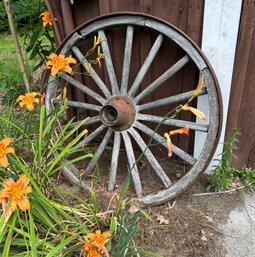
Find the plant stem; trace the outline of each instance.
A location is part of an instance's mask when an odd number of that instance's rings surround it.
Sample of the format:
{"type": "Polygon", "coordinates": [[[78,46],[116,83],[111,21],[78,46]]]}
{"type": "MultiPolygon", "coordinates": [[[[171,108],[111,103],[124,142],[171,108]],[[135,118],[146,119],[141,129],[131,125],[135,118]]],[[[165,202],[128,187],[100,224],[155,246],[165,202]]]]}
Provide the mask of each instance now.
{"type": "Polygon", "coordinates": [[[7,14],[8,18],[9,25],[13,39],[15,45],[16,53],[18,58],[20,69],[22,73],[26,89],[29,93],[29,83],[28,76],[26,72],[24,60],[21,50],[21,48],[18,39],[16,30],[14,25],[13,16],[12,16],[10,0],[4,0],[5,9],[7,14]]]}

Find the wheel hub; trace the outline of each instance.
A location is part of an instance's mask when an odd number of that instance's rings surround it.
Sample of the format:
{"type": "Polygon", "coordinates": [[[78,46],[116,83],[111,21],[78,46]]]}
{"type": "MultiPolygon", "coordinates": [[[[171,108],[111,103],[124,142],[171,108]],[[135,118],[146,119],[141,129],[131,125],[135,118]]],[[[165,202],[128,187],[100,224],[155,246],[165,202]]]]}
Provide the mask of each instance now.
{"type": "Polygon", "coordinates": [[[117,131],[122,131],[128,129],[133,123],[135,119],[136,114],[136,110],[134,105],[129,98],[128,98],[124,96],[115,96],[113,97],[107,101],[105,105],[100,112],[100,116],[101,122],[107,126],[108,126],[117,131]]]}

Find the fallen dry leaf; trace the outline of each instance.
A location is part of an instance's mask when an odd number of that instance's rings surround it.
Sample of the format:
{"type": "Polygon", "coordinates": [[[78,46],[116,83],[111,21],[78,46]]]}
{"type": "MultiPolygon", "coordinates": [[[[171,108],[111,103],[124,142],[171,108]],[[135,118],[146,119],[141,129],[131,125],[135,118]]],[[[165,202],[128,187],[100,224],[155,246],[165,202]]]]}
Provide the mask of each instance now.
{"type": "Polygon", "coordinates": [[[160,222],[158,223],[160,224],[164,224],[168,225],[169,223],[169,219],[167,219],[161,215],[160,214],[156,214],[157,219],[155,220],[160,222]]]}

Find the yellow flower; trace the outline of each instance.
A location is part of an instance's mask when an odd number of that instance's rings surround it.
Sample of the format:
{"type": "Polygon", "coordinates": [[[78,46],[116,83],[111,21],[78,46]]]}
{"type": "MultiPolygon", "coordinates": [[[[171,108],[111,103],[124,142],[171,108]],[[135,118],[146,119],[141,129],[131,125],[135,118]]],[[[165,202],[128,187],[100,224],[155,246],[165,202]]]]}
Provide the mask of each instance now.
{"type": "Polygon", "coordinates": [[[204,78],[202,75],[199,80],[199,82],[196,89],[194,93],[194,96],[197,97],[199,93],[200,92],[204,82],[204,78]]]}
{"type": "Polygon", "coordinates": [[[100,44],[101,40],[100,39],[100,35],[97,36],[99,37],[94,36],[94,43],[93,48],[95,48],[100,44]]]}
{"type": "Polygon", "coordinates": [[[6,147],[14,140],[12,138],[8,137],[5,138],[0,141],[0,166],[2,166],[6,168],[8,165],[9,164],[8,161],[6,154],[10,153],[14,154],[15,152],[14,148],[10,147],[6,147]]]}
{"type": "Polygon", "coordinates": [[[93,48],[94,50],[97,46],[97,54],[96,63],[98,63],[100,68],[101,68],[101,62],[100,60],[104,58],[104,54],[102,53],[101,52],[100,43],[106,39],[101,40],[100,37],[100,35],[97,36],[99,37],[94,36],[94,43],[93,48]]]}
{"type": "Polygon", "coordinates": [[[182,128],[170,131],[169,133],[164,133],[164,136],[167,140],[168,156],[170,159],[172,155],[172,142],[170,136],[178,134],[184,134],[189,135],[189,129],[187,125],[183,128],[182,128]]]}
{"type": "Polygon", "coordinates": [[[46,26],[48,23],[51,27],[53,23],[52,24],[52,20],[48,11],[41,13],[39,17],[43,16],[42,17],[43,23],[43,27],[47,27],[46,26]]]}
{"type": "Polygon", "coordinates": [[[199,118],[203,120],[206,120],[206,115],[205,117],[204,113],[193,107],[187,106],[185,105],[181,107],[181,110],[190,111],[194,114],[199,118]]]}
{"type": "Polygon", "coordinates": [[[72,74],[72,68],[68,65],[71,64],[75,64],[77,63],[75,59],[70,56],[71,57],[66,57],[63,55],[58,55],[54,53],[53,53],[47,58],[49,59],[51,59],[46,62],[46,67],[47,69],[51,69],[51,75],[54,76],[59,72],[66,72],[72,74]]]}
{"type": "Polygon", "coordinates": [[[17,102],[19,102],[19,105],[22,109],[26,104],[26,106],[29,111],[33,111],[34,110],[34,106],[33,103],[39,104],[40,103],[40,99],[38,98],[36,98],[36,96],[40,96],[40,94],[35,92],[30,92],[32,93],[27,93],[24,95],[20,95],[16,101],[17,102]]]}
{"type": "Polygon", "coordinates": [[[100,60],[104,58],[104,54],[102,52],[101,54],[100,46],[98,46],[98,55],[97,53],[96,63],[98,63],[100,68],[101,68],[101,61],[100,60]]]}
{"type": "Polygon", "coordinates": [[[28,177],[24,174],[22,174],[18,180],[19,181],[15,182],[12,180],[7,180],[7,181],[3,183],[4,188],[0,191],[0,199],[1,201],[6,198],[10,198],[11,200],[11,211],[13,212],[16,210],[17,204],[22,211],[26,211],[30,209],[30,203],[28,199],[25,195],[25,194],[33,192],[32,191],[32,187],[28,185],[30,181],[28,177]]]}

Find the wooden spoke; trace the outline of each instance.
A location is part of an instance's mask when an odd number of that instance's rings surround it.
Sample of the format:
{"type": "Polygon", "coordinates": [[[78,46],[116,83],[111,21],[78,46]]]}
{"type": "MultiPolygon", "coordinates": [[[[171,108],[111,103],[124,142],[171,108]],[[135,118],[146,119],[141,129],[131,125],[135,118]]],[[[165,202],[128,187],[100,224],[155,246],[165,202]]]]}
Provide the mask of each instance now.
{"type": "MultiPolygon", "coordinates": [[[[190,99],[193,95],[195,91],[196,90],[192,90],[192,91],[187,92],[172,96],[160,99],[161,100],[152,101],[148,103],[136,106],[138,111],[148,110],[154,108],[160,107],[171,104],[176,103],[190,99]]],[[[207,90],[206,87],[203,87],[200,92],[198,96],[207,94],[207,90]]]]}
{"type": "Polygon", "coordinates": [[[131,140],[126,130],[121,132],[123,138],[126,150],[128,162],[129,164],[129,170],[131,173],[132,178],[136,193],[139,198],[142,194],[142,187],[140,178],[138,170],[136,163],[135,157],[132,145],[131,140]]]}
{"type": "Polygon", "coordinates": [[[121,91],[121,95],[125,95],[127,92],[129,75],[130,67],[131,56],[132,50],[133,38],[134,30],[132,26],[128,26],[127,28],[124,55],[123,65],[122,74],[121,91]]]}
{"type": "Polygon", "coordinates": [[[133,97],[136,93],[144,77],[151,65],[162,44],[164,38],[162,34],[159,34],[152,47],[140,70],[138,73],[136,78],[128,93],[129,98],[130,97],[133,97]]]}
{"type": "Polygon", "coordinates": [[[134,100],[135,104],[136,103],[140,102],[143,98],[154,91],[167,80],[173,75],[187,64],[190,60],[189,56],[187,55],[186,55],[171,67],[158,78],[143,90],[134,100]]]}
{"type": "MultiPolygon", "coordinates": [[[[146,126],[139,122],[135,122],[134,126],[138,129],[151,137],[153,137],[153,139],[162,145],[167,148],[166,141],[164,138],[154,131],[146,126]]],[[[173,146],[173,152],[182,159],[188,163],[192,165],[194,165],[195,164],[197,160],[193,157],[187,153],[185,151],[174,145],[173,146]]]]}
{"type": "MultiPolygon", "coordinates": [[[[68,99],[67,104],[67,106],[72,107],[81,108],[89,110],[100,111],[102,107],[97,105],[85,103],[74,101],[69,101],[68,99]]],[[[63,101],[58,99],[53,99],[53,103],[55,104],[59,104],[63,103],[63,101]]]]}
{"type": "Polygon", "coordinates": [[[60,77],[62,78],[66,81],[74,86],[83,92],[99,102],[103,105],[106,101],[103,97],[98,94],[81,83],[70,76],[66,74],[64,74],[60,77]]]}
{"type": "MultiPolygon", "coordinates": [[[[87,126],[100,122],[100,117],[98,116],[93,116],[95,117],[90,117],[87,119],[87,118],[83,120],[86,120],[86,121],[83,125],[83,126],[87,126]]],[[[73,128],[79,124],[79,123],[83,121],[77,121],[72,123],[71,123],[69,127],[69,128],[73,128]]]]}
{"type": "Polygon", "coordinates": [[[84,176],[87,177],[92,171],[95,166],[98,162],[101,156],[109,142],[111,138],[113,132],[112,129],[108,128],[107,132],[104,138],[101,143],[98,147],[96,153],[95,151],[93,159],[90,162],[88,166],[86,167],[84,176]]]}
{"type": "Polygon", "coordinates": [[[94,70],[86,59],[84,55],[82,54],[78,48],[78,47],[75,46],[71,48],[73,52],[79,60],[84,67],[85,69],[89,74],[95,82],[107,99],[108,98],[111,96],[111,95],[106,85],[105,84],[98,75],[95,70],[94,70]]]}
{"type": "Polygon", "coordinates": [[[166,188],[170,187],[172,183],[160,165],[157,160],[152,153],[149,148],[144,141],[137,131],[135,129],[131,128],[132,129],[129,129],[130,134],[131,134],[140,148],[142,152],[147,159],[150,164],[155,172],[161,180],[166,188]]]}
{"type": "MultiPolygon", "coordinates": [[[[78,169],[73,165],[65,165],[67,166],[63,166],[62,171],[63,175],[72,183],[83,190],[83,191],[87,191],[88,190],[84,182],[81,179],[80,173],[81,174],[79,169],[78,169]]],[[[60,164],[63,164],[68,161],[66,160],[61,160],[60,164]]],[[[54,155],[56,156],[59,154],[57,153],[54,155]]]]}
{"type": "Polygon", "coordinates": [[[84,145],[89,143],[93,140],[99,135],[103,132],[102,131],[107,127],[104,125],[102,125],[99,127],[94,131],[87,136],[87,137],[77,144],[77,147],[85,146],[84,145]]]}
{"type": "Polygon", "coordinates": [[[106,65],[106,66],[112,89],[112,95],[116,95],[119,94],[119,90],[116,77],[115,72],[113,65],[111,56],[108,44],[107,39],[103,30],[101,30],[97,33],[100,35],[101,45],[103,52],[106,65]]]}
{"type": "Polygon", "coordinates": [[[204,132],[208,132],[209,125],[205,124],[200,124],[193,122],[180,120],[168,118],[167,120],[165,117],[152,115],[142,114],[138,113],[137,116],[137,120],[152,122],[159,124],[159,123],[171,126],[179,127],[183,127],[186,125],[190,128],[188,129],[204,132]]]}
{"type": "Polygon", "coordinates": [[[119,156],[120,150],[121,137],[120,132],[115,132],[114,141],[114,143],[112,151],[112,156],[110,172],[109,176],[108,191],[113,191],[115,186],[116,178],[118,163],[119,156]]]}

